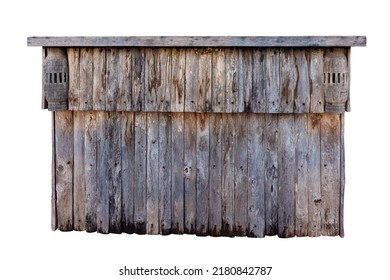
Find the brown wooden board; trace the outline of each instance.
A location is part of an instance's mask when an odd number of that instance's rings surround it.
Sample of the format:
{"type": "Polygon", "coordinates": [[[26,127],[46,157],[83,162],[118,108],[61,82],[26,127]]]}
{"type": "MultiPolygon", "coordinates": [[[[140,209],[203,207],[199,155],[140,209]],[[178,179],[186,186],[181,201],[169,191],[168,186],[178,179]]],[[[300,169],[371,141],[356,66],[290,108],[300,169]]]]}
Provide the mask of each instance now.
{"type": "Polygon", "coordinates": [[[211,95],[212,105],[212,112],[224,112],[225,96],[226,87],[225,78],[226,65],[225,60],[225,48],[213,48],[212,59],[212,74],[211,72],[212,80],[212,91],[211,95]]]}
{"type": "Polygon", "coordinates": [[[131,48],[131,60],[132,82],[132,110],[136,111],[140,111],[144,110],[145,106],[144,102],[145,94],[145,85],[144,81],[145,77],[145,57],[144,50],[139,48],[131,48]]]}
{"type": "Polygon", "coordinates": [[[108,48],[106,51],[106,64],[107,86],[106,88],[107,92],[106,110],[111,111],[120,110],[120,102],[117,102],[120,100],[119,96],[119,73],[118,75],[119,69],[119,49],[115,48],[108,48]]]}
{"type": "Polygon", "coordinates": [[[80,78],[79,93],[79,110],[91,110],[93,107],[93,50],[90,48],[80,48],[80,75],[79,80],[80,78]]]}
{"type": "Polygon", "coordinates": [[[186,71],[186,60],[185,49],[177,48],[172,48],[172,55],[171,61],[172,65],[171,67],[172,75],[172,81],[170,90],[171,92],[171,112],[184,112],[185,89],[186,81],[185,83],[186,74],[185,69],[186,71]]]}
{"type": "Polygon", "coordinates": [[[238,67],[238,71],[239,75],[238,77],[239,81],[238,106],[238,112],[250,112],[252,103],[252,90],[253,68],[253,54],[252,56],[253,51],[250,49],[245,49],[239,48],[238,67]]]}
{"type": "Polygon", "coordinates": [[[118,85],[119,83],[118,89],[119,93],[118,94],[119,100],[117,101],[119,105],[119,109],[125,111],[131,111],[132,109],[131,104],[132,106],[132,91],[131,93],[132,85],[132,80],[131,57],[131,50],[128,48],[123,48],[119,50],[119,56],[118,85]]]}
{"type": "Polygon", "coordinates": [[[93,94],[93,110],[105,110],[106,108],[106,52],[106,48],[92,48],[93,56],[93,90],[92,88],[93,94]]]}
{"type": "Polygon", "coordinates": [[[78,110],[79,108],[80,88],[79,90],[80,84],[80,49],[78,48],[68,48],[67,51],[68,56],[69,78],[69,85],[68,96],[69,94],[68,104],[69,110],[78,110]]]}
{"type": "Polygon", "coordinates": [[[225,51],[226,74],[225,78],[226,84],[225,100],[224,107],[224,112],[237,112],[239,99],[238,96],[239,91],[238,90],[238,49],[234,48],[226,48],[225,51]]]}

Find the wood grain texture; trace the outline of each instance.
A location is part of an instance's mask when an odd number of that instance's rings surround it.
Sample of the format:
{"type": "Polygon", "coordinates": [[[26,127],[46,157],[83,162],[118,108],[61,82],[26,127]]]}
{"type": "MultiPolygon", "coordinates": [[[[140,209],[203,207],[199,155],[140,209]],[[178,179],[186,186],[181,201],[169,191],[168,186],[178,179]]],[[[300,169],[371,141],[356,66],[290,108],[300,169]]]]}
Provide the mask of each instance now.
{"type": "Polygon", "coordinates": [[[93,89],[92,87],[93,95],[93,99],[92,103],[93,110],[106,110],[106,49],[104,48],[92,48],[93,55],[92,53],[93,59],[93,89]]]}
{"type": "Polygon", "coordinates": [[[80,84],[80,49],[78,48],[68,48],[67,51],[68,56],[69,78],[69,89],[68,93],[69,97],[68,100],[69,104],[69,110],[78,110],[79,108],[80,88],[79,90],[80,84]]]}
{"type": "Polygon", "coordinates": [[[106,110],[111,111],[120,110],[119,93],[119,50],[116,48],[108,48],[106,51],[106,62],[107,88],[106,86],[107,91],[106,95],[107,97],[106,110]]]}
{"type": "Polygon", "coordinates": [[[80,74],[79,97],[79,107],[78,105],[79,110],[91,110],[93,107],[93,50],[90,48],[80,48],[80,74]]]}
{"type": "Polygon", "coordinates": [[[131,48],[131,60],[132,82],[132,110],[136,111],[140,111],[144,110],[145,106],[144,102],[145,94],[145,85],[144,81],[145,75],[145,57],[144,50],[139,48],[131,48]]]}
{"type": "Polygon", "coordinates": [[[340,114],[340,201],[339,208],[340,206],[339,226],[340,230],[339,235],[344,238],[344,204],[345,182],[345,142],[344,138],[345,128],[345,118],[344,114],[340,114]]]}
{"type": "Polygon", "coordinates": [[[212,104],[212,112],[224,112],[225,96],[226,87],[225,78],[226,65],[225,62],[225,48],[214,48],[212,56],[212,92],[211,96],[212,104]]]}
{"type": "Polygon", "coordinates": [[[265,90],[267,102],[266,111],[268,113],[278,113],[280,106],[280,81],[279,60],[279,56],[280,50],[277,48],[272,49],[268,48],[265,53],[266,57],[265,74],[265,90]]]}
{"type": "Polygon", "coordinates": [[[119,49],[119,60],[118,64],[119,69],[118,74],[118,81],[119,85],[118,90],[119,91],[118,95],[119,99],[117,102],[121,111],[132,111],[132,91],[131,93],[132,85],[132,80],[131,57],[131,49],[127,48],[119,49]]]}
{"type": "Polygon", "coordinates": [[[253,51],[249,49],[245,49],[239,48],[238,67],[238,71],[239,75],[238,77],[239,81],[238,96],[238,109],[237,107],[238,112],[250,112],[252,103],[252,89],[253,67],[253,54],[252,56],[253,51]]]}
{"type": "Polygon", "coordinates": [[[203,48],[198,50],[199,58],[198,79],[198,85],[197,102],[196,100],[197,107],[196,112],[208,112],[212,110],[211,91],[211,78],[212,56],[212,50],[208,48],[203,48]]]}
{"type": "Polygon", "coordinates": [[[171,95],[171,112],[184,112],[185,93],[186,93],[185,89],[186,81],[185,83],[186,73],[186,57],[185,53],[186,53],[185,49],[179,48],[172,48],[172,72],[171,95]]]}
{"type": "MultiPolygon", "coordinates": [[[[44,86],[45,82],[46,81],[42,78],[42,85],[41,83],[42,92],[41,109],[48,109],[48,103],[45,97],[44,86]]],[[[45,61],[47,54],[48,49],[43,47],[42,50],[42,76],[43,77],[45,77],[45,61]]],[[[69,104],[69,99],[68,102],[69,104]]]]}
{"type": "Polygon", "coordinates": [[[280,99],[281,97],[280,106],[280,113],[294,113],[294,100],[295,92],[297,85],[297,70],[295,64],[294,49],[282,49],[280,53],[280,99]]]}
{"type": "Polygon", "coordinates": [[[323,49],[320,48],[310,49],[309,75],[310,93],[310,112],[315,113],[320,113],[324,112],[324,106],[325,102],[324,97],[323,71],[323,49]]]}
{"type": "Polygon", "coordinates": [[[294,100],[294,106],[295,104],[294,113],[302,113],[309,112],[310,108],[310,93],[309,62],[310,60],[308,51],[304,49],[294,49],[295,67],[297,69],[296,86],[294,100]]]}
{"type": "Polygon", "coordinates": [[[145,51],[145,110],[153,112],[154,111],[159,111],[160,101],[162,97],[162,85],[163,81],[161,67],[162,67],[161,58],[159,55],[159,49],[153,48],[146,48],[145,51]]]}
{"type": "Polygon", "coordinates": [[[51,182],[51,188],[52,186],[51,195],[51,227],[52,231],[54,231],[58,228],[57,209],[57,205],[56,184],[56,123],[55,112],[52,112],[52,117],[51,121],[52,129],[51,127],[52,139],[52,162],[51,177],[52,175],[51,182]]]}
{"type": "Polygon", "coordinates": [[[186,49],[186,85],[185,98],[184,103],[185,101],[184,110],[186,112],[196,112],[197,110],[198,87],[198,83],[199,61],[199,56],[198,49],[190,48],[192,49],[186,49]]]}
{"type": "Polygon", "coordinates": [[[252,99],[251,112],[262,113],[266,112],[266,91],[265,70],[266,72],[265,51],[262,49],[253,49],[253,78],[252,99]]]}
{"type": "Polygon", "coordinates": [[[225,51],[226,74],[225,79],[226,86],[225,99],[224,108],[224,112],[237,112],[238,106],[238,99],[239,101],[238,94],[238,49],[234,48],[226,48],[225,51]]]}

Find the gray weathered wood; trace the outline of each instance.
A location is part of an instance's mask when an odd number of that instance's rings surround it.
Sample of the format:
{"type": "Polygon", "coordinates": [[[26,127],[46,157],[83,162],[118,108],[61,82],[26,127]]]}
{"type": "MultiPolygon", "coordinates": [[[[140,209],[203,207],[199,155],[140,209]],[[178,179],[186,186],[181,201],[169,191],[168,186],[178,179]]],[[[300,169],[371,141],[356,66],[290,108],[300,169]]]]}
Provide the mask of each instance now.
{"type": "Polygon", "coordinates": [[[321,119],[321,193],[322,197],[321,218],[321,231],[322,235],[339,235],[340,231],[339,224],[340,220],[340,158],[341,153],[340,142],[341,141],[340,134],[340,114],[329,114],[323,113],[321,119]]]}
{"type": "Polygon", "coordinates": [[[198,49],[190,48],[192,49],[186,49],[186,71],[185,69],[186,75],[186,87],[184,103],[185,102],[184,108],[185,112],[196,112],[197,108],[198,86],[199,59],[198,49]]]}
{"type": "Polygon", "coordinates": [[[310,89],[310,112],[315,113],[320,113],[324,112],[324,106],[325,102],[324,97],[323,72],[323,49],[320,48],[310,49],[309,75],[310,89]]]}
{"type": "Polygon", "coordinates": [[[131,91],[132,85],[132,80],[131,57],[131,50],[128,48],[124,48],[119,50],[119,71],[118,73],[119,93],[118,95],[119,99],[117,102],[119,105],[119,110],[128,111],[132,110],[131,104],[132,106],[132,95],[131,91]]]}
{"type": "Polygon", "coordinates": [[[308,236],[317,236],[321,235],[321,207],[322,203],[321,192],[321,134],[320,136],[321,128],[321,114],[308,114],[308,156],[307,163],[308,167],[307,174],[307,183],[309,188],[308,211],[308,236]]]}
{"type": "Polygon", "coordinates": [[[114,111],[120,108],[118,94],[119,96],[119,73],[118,75],[119,69],[119,50],[116,48],[108,48],[106,51],[106,64],[107,86],[107,95],[106,111],[114,111]]]}
{"type": "Polygon", "coordinates": [[[147,130],[147,144],[146,153],[147,175],[145,179],[147,188],[147,234],[159,234],[159,149],[159,116],[157,112],[153,112],[147,113],[147,122],[146,126],[147,130]]]}
{"type": "Polygon", "coordinates": [[[121,215],[122,219],[122,231],[128,233],[134,233],[134,203],[135,181],[134,183],[135,175],[135,149],[134,112],[122,112],[121,132],[121,157],[122,177],[121,175],[122,183],[121,181],[122,189],[122,207],[121,205],[122,213],[121,215]]]}
{"type": "Polygon", "coordinates": [[[171,173],[172,169],[172,116],[168,113],[159,113],[159,125],[158,130],[159,134],[158,143],[158,190],[159,212],[158,216],[159,226],[159,234],[166,235],[172,233],[172,177],[171,173]]]}
{"type": "Polygon", "coordinates": [[[238,67],[238,71],[239,75],[238,77],[239,81],[238,106],[238,112],[247,112],[251,111],[252,99],[252,90],[253,68],[253,58],[252,53],[254,52],[250,49],[245,49],[239,48],[238,67]]]}
{"type": "Polygon", "coordinates": [[[80,75],[79,80],[80,78],[79,93],[79,110],[91,110],[93,107],[93,50],[90,48],[80,48],[80,75]]]}
{"type": "Polygon", "coordinates": [[[265,88],[266,90],[265,77],[265,51],[262,49],[253,49],[253,81],[252,94],[251,103],[252,101],[251,112],[262,113],[266,112],[266,95],[265,88]]]}
{"type": "Polygon", "coordinates": [[[196,113],[188,113],[184,115],[184,211],[185,215],[184,226],[184,233],[195,234],[196,232],[196,171],[197,167],[196,150],[196,136],[197,120],[196,113]]]}
{"type": "Polygon", "coordinates": [[[171,95],[171,112],[184,112],[185,87],[186,83],[185,84],[186,71],[185,73],[186,67],[186,60],[185,49],[181,48],[172,48],[172,72],[171,95]]]}
{"type": "Polygon", "coordinates": [[[131,60],[132,82],[132,109],[135,111],[140,111],[144,110],[144,105],[145,107],[144,100],[145,90],[144,86],[145,86],[144,82],[145,74],[145,55],[143,49],[135,48],[131,48],[131,60]]]}
{"type": "Polygon", "coordinates": [[[295,134],[294,127],[294,114],[282,114],[278,116],[278,158],[279,172],[278,195],[278,237],[291,237],[295,235],[295,197],[296,171],[295,144],[295,137],[291,137],[295,134]]]}
{"type": "Polygon", "coordinates": [[[80,75],[80,49],[78,48],[68,48],[67,51],[68,56],[69,78],[69,88],[68,92],[69,98],[68,100],[69,104],[69,110],[78,110],[79,108],[79,99],[80,75]]]}
{"type": "Polygon", "coordinates": [[[126,46],[141,47],[190,47],[236,47],[240,46],[245,47],[272,47],[276,46],[285,47],[304,47],[311,46],[315,47],[320,46],[328,47],[343,46],[366,46],[366,36],[146,36],[114,37],[27,37],[27,46],[61,46],[65,47],[80,46],[103,46],[122,47],[126,46]]]}
{"type": "Polygon", "coordinates": [[[243,236],[247,235],[248,215],[248,173],[247,150],[247,140],[248,136],[247,125],[247,116],[244,114],[238,114],[233,117],[235,133],[235,137],[233,145],[234,157],[234,218],[233,231],[235,236],[243,236]]]}
{"type": "Polygon", "coordinates": [[[184,113],[173,113],[172,116],[172,233],[179,234],[184,234],[184,113]]]}
{"type": "Polygon", "coordinates": [[[209,220],[209,234],[213,236],[221,236],[221,230],[222,226],[221,199],[222,169],[222,140],[223,142],[222,133],[224,124],[222,122],[222,114],[216,114],[214,113],[209,115],[209,124],[210,130],[209,134],[210,156],[210,170],[209,172],[210,180],[209,207],[209,220]]]}
{"type": "Polygon", "coordinates": [[[310,81],[309,74],[310,76],[309,69],[309,52],[305,49],[294,49],[294,56],[296,65],[295,67],[297,70],[297,76],[296,78],[297,82],[295,92],[295,97],[294,101],[295,105],[294,112],[297,113],[302,113],[309,112],[310,108],[310,81]]]}
{"type": "Polygon", "coordinates": [[[225,48],[214,48],[212,56],[212,92],[211,96],[212,102],[212,112],[223,112],[224,108],[226,83],[225,82],[225,48]]]}
{"type": "Polygon", "coordinates": [[[97,222],[96,218],[97,206],[97,143],[97,112],[89,111],[84,113],[84,128],[85,126],[84,135],[85,142],[84,163],[85,180],[86,198],[86,232],[93,232],[97,230],[97,222]]]}
{"type": "Polygon", "coordinates": [[[108,113],[104,111],[96,111],[97,133],[97,179],[96,177],[97,183],[97,231],[101,233],[109,233],[109,207],[108,164],[108,121],[108,113]]]}
{"type": "Polygon", "coordinates": [[[265,74],[265,89],[267,102],[266,113],[278,113],[280,106],[280,75],[279,66],[280,68],[279,60],[279,56],[280,50],[277,48],[268,48],[265,53],[266,57],[265,74]]]}
{"type": "Polygon", "coordinates": [[[52,112],[52,120],[51,118],[52,126],[52,132],[51,130],[52,136],[52,162],[51,177],[52,175],[51,181],[52,185],[51,202],[51,228],[54,232],[58,227],[57,216],[57,210],[56,183],[56,141],[55,116],[55,112],[52,112]]]}
{"type": "Polygon", "coordinates": [[[172,50],[169,48],[160,48],[158,51],[159,62],[161,65],[161,85],[159,89],[160,99],[159,107],[158,107],[160,112],[171,112],[171,95],[172,73],[172,68],[171,70],[172,65],[171,60],[172,62],[172,50]]]}
{"type": "MultiPolygon", "coordinates": [[[[44,78],[42,78],[42,85],[41,83],[42,91],[42,96],[41,105],[41,109],[47,109],[48,107],[48,103],[45,97],[44,88],[45,81],[44,78]]],[[[47,48],[42,47],[42,77],[46,77],[45,76],[45,61],[47,53],[47,48]]]]}
{"type": "Polygon", "coordinates": [[[282,49],[280,53],[280,99],[281,97],[280,104],[280,108],[279,113],[294,113],[294,99],[297,80],[297,71],[295,63],[294,49],[282,49]]]}
{"type": "Polygon", "coordinates": [[[198,80],[198,89],[196,105],[197,109],[197,112],[206,112],[211,111],[212,107],[211,92],[211,78],[212,56],[212,50],[209,48],[203,48],[198,50],[199,59],[198,80]]]}
{"type": "Polygon", "coordinates": [[[92,48],[93,56],[93,90],[92,88],[93,94],[93,110],[106,110],[106,48],[92,48]]]}
{"type": "Polygon", "coordinates": [[[265,211],[266,227],[265,231],[266,235],[276,235],[278,232],[278,186],[279,176],[278,153],[278,115],[265,114],[264,117],[265,124],[264,131],[264,148],[266,152],[265,155],[265,161],[264,165],[265,171],[265,182],[264,186],[265,190],[265,211]]]}
{"type": "Polygon", "coordinates": [[[196,177],[196,235],[208,235],[209,193],[210,192],[209,185],[209,118],[209,114],[205,113],[200,113],[196,115],[197,120],[196,133],[196,156],[197,160],[196,177]]]}
{"type": "Polygon", "coordinates": [[[85,136],[85,112],[81,111],[74,111],[73,114],[73,120],[74,128],[73,126],[74,143],[73,158],[74,156],[73,183],[73,196],[74,200],[73,204],[74,212],[74,229],[80,231],[84,231],[86,228],[86,193],[85,170],[85,165],[84,160],[85,150],[84,148],[85,144],[84,140],[85,136]]]}
{"type": "Polygon", "coordinates": [[[74,229],[73,210],[73,163],[74,165],[73,156],[73,112],[69,111],[59,111],[55,113],[55,142],[56,164],[56,179],[57,217],[58,229],[62,231],[69,231],[74,229]]]}
{"type": "Polygon", "coordinates": [[[226,48],[225,51],[226,74],[225,78],[226,86],[225,99],[224,108],[224,112],[237,112],[239,99],[238,96],[239,91],[238,90],[238,49],[234,48],[226,48]]]}
{"type": "Polygon", "coordinates": [[[248,132],[247,143],[248,149],[247,153],[248,169],[248,226],[247,233],[249,237],[264,237],[265,233],[265,217],[266,213],[265,200],[265,164],[266,150],[264,138],[265,120],[264,114],[260,114],[248,113],[247,118],[248,132]]]}
{"type": "Polygon", "coordinates": [[[345,118],[344,114],[340,114],[340,201],[339,208],[340,206],[339,226],[340,236],[344,238],[344,202],[345,182],[345,146],[344,148],[345,143],[344,139],[345,125],[345,118]]]}
{"type": "Polygon", "coordinates": [[[162,74],[162,65],[159,54],[159,49],[153,48],[146,48],[145,51],[145,110],[153,112],[154,111],[159,111],[160,101],[162,97],[162,85],[163,81],[162,74]]]}
{"type": "Polygon", "coordinates": [[[143,112],[139,113],[135,113],[134,117],[135,129],[135,156],[134,163],[135,161],[134,178],[134,228],[135,233],[142,234],[146,234],[147,220],[147,164],[146,160],[147,156],[147,114],[143,112]]]}

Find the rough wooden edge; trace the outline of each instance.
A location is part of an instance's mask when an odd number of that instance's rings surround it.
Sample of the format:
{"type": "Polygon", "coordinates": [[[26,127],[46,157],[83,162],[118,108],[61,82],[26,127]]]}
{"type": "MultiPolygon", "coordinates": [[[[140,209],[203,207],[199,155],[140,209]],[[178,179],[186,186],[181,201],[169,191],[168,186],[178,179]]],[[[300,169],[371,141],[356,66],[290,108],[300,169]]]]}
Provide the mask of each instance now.
{"type": "Polygon", "coordinates": [[[27,37],[27,46],[65,47],[103,47],[105,46],[118,47],[130,46],[135,47],[277,47],[336,47],[359,46],[366,46],[367,36],[143,36],[115,37],[111,36],[103,37],[87,37],[27,37]]]}

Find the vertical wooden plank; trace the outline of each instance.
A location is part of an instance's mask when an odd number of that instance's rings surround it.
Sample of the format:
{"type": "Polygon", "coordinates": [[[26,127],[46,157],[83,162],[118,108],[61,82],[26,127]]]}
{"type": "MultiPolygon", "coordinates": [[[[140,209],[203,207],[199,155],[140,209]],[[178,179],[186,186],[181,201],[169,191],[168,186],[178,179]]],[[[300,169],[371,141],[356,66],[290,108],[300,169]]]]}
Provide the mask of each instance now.
{"type": "Polygon", "coordinates": [[[106,48],[92,48],[93,64],[93,106],[92,106],[94,110],[106,110],[106,48]]]}
{"type": "Polygon", "coordinates": [[[265,120],[264,114],[257,114],[249,113],[247,118],[248,134],[247,143],[248,149],[247,153],[248,155],[248,237],[264,237],[265,233],[265,216],[266,212],[265,201],[265,163],[266,153],[264,136],[265,120]]]}
{"type": "Polygon", "coordinates": [[[171,174],[172,170],[172,155],[171,151],[172,145],[172,140],[171,136],[172,130],[172,119],[170,113],[159,113],[159,123],[158,132],[159,136],[158,141],[158,174],[159,178],[158,183],[158,190],[159,212],[158,220],[159,222],[159,233],[165,235],[172,233],[172,194],[171,192],[172,178],[171,174]]]}
{"type": "Polygon", "coordinates": [[[159,49],[155,48],[146,48],[145,51],[145,110],[153,112],[158,110],[160,104],[161,94],[160,90],[162,82],[161,63],[159,55],[159,49]]]}
{"type": "Polygon", "coordinates": [[[322,235],[332,236],[340,234],[339,220],[340,210],[340,139],[340,114],[322,114],[321,123],[321,189],[322,199],[321,224],[322,222],[321,231],[322,235]]]}
{"type": "MultiPolygon", "coordinates": [[[[45,61],[47,53],[47,48],[43,47],[42,48],[42,85],[41,83],[42,92],[41,109],[48,109],[48,103],[46,100],[44,90],[45,78],[44,78],[46,74],[45,71],[45,61]]],[[[69,73],[68,74],[69,76],[69,73]]],[[[69,104],[69,101],[68,102],[69,104]]]]}
{"type": "Polygon", "coordinates": [[[340,207],[340,218],[339,223],[340,233],[339,233],[341,237],[344,237],[344,200],[345,178],[345,155],[344,138],[345,118],[344,114],[340,114],[340,207]]]}
{"type": "Polygon", "coordinates": [[[147,114],[147,145],[146,154],[147,174],[146,178],[147,194],[147,234],[158,234],[159,232],[159,170],[158,166],[159,162],[159,153],[158,149],[159,145],[159,117],[157,112],[151,112],[147,114]]]}
{"type": "Polygon", "coordinates": [[[295,96],[295,106],[294,113],[305,113],[310,111],[310,80],[309,76],[310,74],[309,70],[310,56],[310,50],[304,49],[294,49],[294,54],[297,72],[297,86],[295,96]]]}
{"type": "Polygon", "coordinates": [[[77,110],[79,109],[79,105],[80,99],[79,101],[80,71],[80,49],[78,48],[68,48],[67,51],[68,56],[69,78],[69,110],[77,110]]]}
{"type": "Polygon", "coordinates": [[[85,174],[84,153],[84,149],[85,113],[81,111],[76,111],[73,113],[74,135],[74,176],[73,183],[74,217],[74,229],[81,231],[85,230],[86,222],[86,193],[85,174]]]}
{"type": "Polygon", "coordinates": [[[185,87],[186,67],[186,60],[185,49],[181,48],[172,48],[172,72],[171,95],[171,112],[184,112],[185,87]]]}
{"type": "Polygon", "coordinates": [[[194,48],[186,49],[186,68],[185,73],[186,71],[186,83],[185,98],[184,102],[185,102],[184,108],[185,112],[196,112],[197,106],[198,84],[199,60],[198,49],[194,48]]]}
{"type": "Polygon", "coordinates": [[[349,46],[348,48],[344,48],[343,51],[347,60],[347,65],[346,74],[345,72],[346,77],[344,79],[345,86],[347,90],[348,94],[348,97],[346,103],[346,109],[345,107],[346,112],[350,112],[351,111],[350,96],[349,92],[350,88],[350,83],[351,63],[350,65],[351,57],[351,49],[349,46]]]}
{"type": "Polygon", "coordinates": [[[93,53],[92,48],[80,48],[80,75],[79,98],[79,110],[92,110],[93,106],[93,53]]]}
{"type": "Polygon", "coordinates": [[[56,139],[55,134],[56,136],[55,119],[55,112],[52,112],[52,143],[52,168],[51,173],[52,171],[51,177],[52,175],[51,181],[52,185],[51,204],[51,227],[54,232],[58,227],[57,214],[57,207],[56,203],[57,199],[56,190],[56,139]]]}
{"type": "Polygon", "coordinates": [[[131,56],[131,52],[129,48],[120,48],[119,51],[119,66],[118,77],[119,89],[118,87],[119,92],[118,97],[119,95],[118,106],[119,104],[118,110],[125,111],[132,111],[131,103],[132,104],[131,96],[132,97],[131,91],[132,81],[131,56]]]}
{"type": "Polygon", "coordinates": [[[234,220],[234,149],[234,142],[235,136],[233,114],[222,114],[222,121],[224,125],[223,129],[222,146],[222,189],[221,194],[222,216],[222,235],[227,236],[233,236],[234,234],[233,230],[234,220]]]}
{"type": "Polygon", "coordinates": [[[307,163],[308,155],[308,119],[307,114],[295,114],[294,125],[295,132],[296,152],[296,162],[297,176],[295,194],[295,231],[297,236],[308,236],[308,222],[309,224],[308,209],[309,194],[308,183],[308,161],[307,163]]]}
{"type": "Polygon", "coordinates": [[[324,103],[325,105],[324,96],[323,73],[324,66],[323,65],[323,55],[324,57],[323,49],[319,49],[313,48],[310,53],[309,71],[310,87],[310,112],[315,113],[320,113],[324,112],[324,103]]]}
{"type": "Polygon", "coordinates": [[[196,151],[196,136],[197,118],[195,113],[188,113],[184,115],[184,211],[185,215],[184,220],[184,233],[195,234],[196,232],[196,226],[195,222],[196,214],[196,170],[197,166],[196,151]]]}
{"type": "Polygon", "coordinates": [[[171,48],[159,48],[158,52],[159,62],[161,69],[161,85],[159,88],[160,101],[159,106],[159,112],[169,112],[171,107],[171,93],[172,75],[171,66],[172,52],[171,48]]]}
{"type": "Polygon", "coordinates": [[[309,189],[308,210],[308,214],[309,218],[308,223],[308,236],[312,236],[312,237],[321,235],[321,171],[321,139],[320,135],[321,127],[321,114],[308,114],[308,156],[307,163],[308,167],[307,174],[307,184],[309,189]]]}
{"type": "Polygon", "coordinates": [[[145,60],[144,49],[140,48],[131,48],[131,60],[132,82],[132,109],[135,111],[140,111],[144,110],[144,95],[145,90],[144,86],[145,72],[145,60]]]}
{"type": "Polygon", "coordinates": [[[57,111],[55,114],[55,135],[56,173],[56,188],[58,229],[62,231],[69,231],[74,229],[73,212],[73,166],[74,162],[73,157],[73,111],[57,111]]]}
{"type": "Polygon", "coordinates": [[[226,75],[226,90],[225,97],[224,112],[238,112],[238,99],[239,101],[238,95],[239,91],[238,90],[238,49],[234,48],[226,48],[225,51],[226,75]]]}
{"type": "Polygon", "coordinates": [[[135,175],[135,160],[134,162],[135,154],[135,144],[134,121],[134,112],[122,112],[121,135],[121,149],[122,183],[121,181],[122,189],[122,207],[121,205],[122,213],[121,215],[122,219],[122,231],[128,233],[134,233],[134,193],[135,185],[134,181],[135,175]]]}
{"type": "Polygon", "coordinates": [[[265,124],[264,131],[264,138],[265,160],[265,194],[266,212],[265,216],[266,220],[266,235],[276,235],[278,232],[278,183],[279,176],[278,155],[278,115],[269,114],[265,114],[264,117],[265,124]]]}
{"type": "Polygon", "coordinates": [[[199,51],[198,82],[198,89],[196,106],[197,108],[197,112],[206,112],[211,111],[212,107],[211,96],[211,70],[212,50],[209,48],[204,48],[197,50],[199,51]]]}
{"type": "Polygon", "coordinates": [[[279,56],[280,50],[276,48],[267,48],[266,51],[266,70],[265,74],[266,84],[267,108],[266,109],[267,113],[279,113],[280,107],[280,84],[279,79],[280,71],[279,69],[280,65],[279,60],[279,56]]]}
{"type": "Polygon", "coordinates": [[[96,177],[97,183],[97,231],[101,233],[109,233],[109,195],[108,172],[108,126],[108,113],[104,111],[96,111],[97,133],[97,179],[96,177]]]}
{"type": "Polygon", "coordinates": [[[220,236],[222,227],[221,198],[222,170],[222,135],[223,127],[222,118],[222,114],[213,114],[215,113],[209,115],[209,121],[210,133],[209,137],[210,145],[210,178],[209,209],[209,234],[213,236],[220,236]]]}
{"type": "Polygon", "coordinates": [[[226,74],[225,71],[225,48],[213,48],[212,61],[212,92],[211,96],[212,102],[212,112],[224,112],[225,94],[225,90],[226,86],[225,79],[226,74]]]}
{"type": "Polygon", "coordinates": [[[233,116],[235,135],[233,150],[234,152],[234,223],[233,227],[234,235],[239,236],[243,236],[247,235],[248,213],[248,173],[247,150],[247,140],[248,136],[247,127],[247,116],[244,112],[240,114],[234,114],[233,116]]]}
{"type": "Polygon", "coordinates": [[[93,232],[97,230],[97,222],[96,218],[97,206],[97,122],[96,124],[97,113],[93,111],[89,111],[84,114],[85,135],[84,136],[85,141],[84,164],[85,173],[86,203],[86,232],[93,232]]]}
{"type": "Polygon", "coordinates": [[[252,101],[251,112],[262,113],[266,112],[266,95],[265,88],[266,90],[265,72],[265,68],[266,64],[265,59],[265,51],[262,49],[253,49],[253,80],[252,101]]]}
{"type": "Polygon", "coordinates": [[[171,149],[172,156],[172,233],[179,234],[184,234],[184,172],[183,174],[184,166],[184,113],[172,113],[172,151],[171,149]]]}
{"type": "Polygon", "coordinates": [[[122,211],[121,207],[122,203],[121,201],[122,197],[121,174],[121,120],[121,113],[117,112],[108,112],[108,175],[109,185],[108,183],[109,191],[109,229],[111,233],[121,233],[121,215],[122,211]]]}
{"type": "Polygon", "coordinates": [[[297,75],[295,66],[294,49],[290,48],[285,48],[280,50],[280,99],[281,97],[280,104],[280,113],[294,113],[294,99],[297,80],[297,75]]]}
{"type": "Polygon", "coordinates": [[[107,98],[106,111],[115,111],[120,109],[119,102],[120,104],[119,95],[119,83],[118,79],[119,65],[118,66],[119,60],[119,50],[116,48],[107,48],[106,51],[107,87],[107,98]]]}
{"type": "Polygon", "coordinates": [[[253,71],[252,67],[253,63],[253,59],[252,55],[253,51],[252,49],[247,49],[239,48],[238,69],[239,88],[238,99],[238,112],[250,112],[252,103],[252,85],[253,71]]]}
{"type": "Polygon", "coordinates": [[[142,234],[146,234],[147,214],[147,164],[146,160],[147,156],[147,113],[141,112],[139,113],[135,113],[134,117],[135,127],[135,152],[134,187],[134,215],[135,233],[142,234]]]}
{"type": "Polygon", "coordinates": [[[295,234],[295,195],[296,173],[295,143],[294,130],[294,114],[280,114],[278,117],[278,159],[279,173],[278,196],[278,236],[283,238],[288,237],[293,237],[295,234]]]}
{"type": "Polygon", "coordinates": [[[200,113],[196,115],[197,119],[196,136],[196,155],[197,159],[196,178],[196,234],[201,236],[208,235],[208,223],[209,201],[209,119],[207,113],[200,113]]]}

